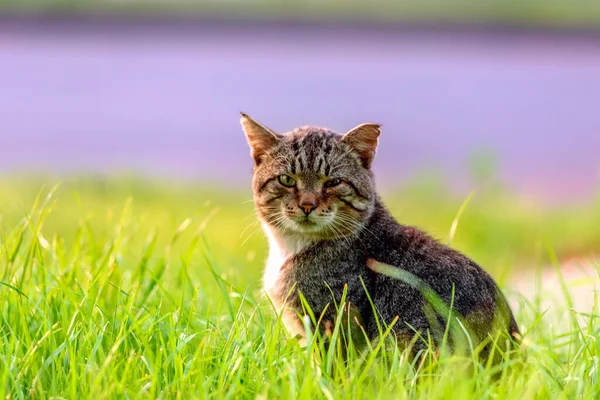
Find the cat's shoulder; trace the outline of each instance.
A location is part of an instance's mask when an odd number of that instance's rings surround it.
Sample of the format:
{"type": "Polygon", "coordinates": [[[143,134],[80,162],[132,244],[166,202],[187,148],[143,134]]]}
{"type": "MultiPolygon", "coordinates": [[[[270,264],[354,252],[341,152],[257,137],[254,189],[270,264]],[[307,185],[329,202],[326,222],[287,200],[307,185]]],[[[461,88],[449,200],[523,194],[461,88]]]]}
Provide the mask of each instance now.
{"type": "Polygon", "coordinates": [[[384,258],[389,258],[397,262],[409,260],[412,262],[417,262],[426,264],[447,265],[471,265],[475,263],[467,257],[467,256],[445,244],[422,229],[414,226],[401,224],[390,214],[384,211],[374,221],[371,230],[375,233],[374,240],[371,240],[371,254],[383,254],[388,255],[384,258]]]}

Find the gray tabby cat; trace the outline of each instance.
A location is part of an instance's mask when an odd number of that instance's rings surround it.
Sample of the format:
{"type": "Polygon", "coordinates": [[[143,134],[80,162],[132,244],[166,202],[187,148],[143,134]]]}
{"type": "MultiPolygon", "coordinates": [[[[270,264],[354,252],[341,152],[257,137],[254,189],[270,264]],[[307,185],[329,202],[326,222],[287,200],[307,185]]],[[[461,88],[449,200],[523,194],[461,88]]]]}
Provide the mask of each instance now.
{"type": "MultiPolygon", "coordinates": [[[[317,318],[322,317],[324,326],[330,326],[337,316],[334,301],[338,303],[347,284],[347,304],[351,304],[357,316],[355,320],[369,339],[376,339],[380,333],[378,322],[383,325],[393,324],[392,333],[401,344],[412,345],[413,353],[425,348],[424,338],[430,338],[437,347],[440,343],[445,330],[444,315],[438,310],[432,315],[432,308],[423,293],[423,288],[429,289],[463,318],[477,344],[498,333],[507,333],[514,338],[519,334],[516,322],[504,297],[491,277],[477,264],[462,254],[439,243],[417,229],[399,224],[386,209],[376,192],[371,168],[380,135],[380,125],[367,123],[360,125],[343,135],[324,128],[305,126],[284,134],[277,133],[242,114],[241,123],[248,140],[254,161],[253,174],[254,204],[271,247],[264,275],[264,289],[276,307],[282,310],[284,325],[294,335],[306,336],[301,316],[303,310],[299,293],[303,295],[317,318]],[[398,272],[407,273],[419,282],[421,286],[381,273],[380,262],[398,272]]],[[[484,345],[484,353],[489,352],[489,345],[484,345]]]]}

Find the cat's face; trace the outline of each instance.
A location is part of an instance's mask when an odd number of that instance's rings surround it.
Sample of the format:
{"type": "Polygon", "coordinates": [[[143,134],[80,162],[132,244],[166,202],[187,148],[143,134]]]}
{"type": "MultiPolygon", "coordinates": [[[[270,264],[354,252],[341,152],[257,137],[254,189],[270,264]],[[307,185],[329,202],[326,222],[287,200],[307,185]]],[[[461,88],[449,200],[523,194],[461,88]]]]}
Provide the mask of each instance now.
{"type": "Polygon", "coordinates": [[[247,136],[254,160],[253,179],[254,202],[259,216],[275,231],[285,235],[323,239],[347,236],[361,229],[363,222],[371,215],[375,197],[373,178],[370,168],[375,152],[380,131],[379,125],[363,124],[343,135],[322,128],[312,127],[302,127],[285,134],[279,134],[259,124],[246,115],[242,115],[242,125],[247,136]]]}

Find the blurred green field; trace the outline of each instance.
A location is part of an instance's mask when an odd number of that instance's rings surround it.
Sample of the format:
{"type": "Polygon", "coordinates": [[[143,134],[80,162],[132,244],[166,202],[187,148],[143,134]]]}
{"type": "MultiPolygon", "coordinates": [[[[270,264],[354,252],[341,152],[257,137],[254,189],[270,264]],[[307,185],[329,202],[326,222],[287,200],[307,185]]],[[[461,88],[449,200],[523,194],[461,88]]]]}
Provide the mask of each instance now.
{"type": "Polygon", "coordinates": [[[77,13],[123,15],[169,15],[211,17],[236,17],[266,19],[343,21],[343,20],[383,22],[397,22],[435,24],[491,24],[515,27],[580,28],[598,28],[600,24],[600,3],[591,1],[547,0],[543,1],[533,0],[520,1],[508,0],[493,0],[484,2],[471,0],[434,0],[425,2],[416,0],[397,1],[375,0],[362,0],[344,1],[326,0],[316,1],[300,0],[275,2],[270,0],[234,1],[181,0],[175,1],[149,0],[0,0],[0,10],[11,12],[55,13],[60,14],[77,13]]]}
{"type": "MultiPolygon", "coordinates": [[[[44,221],[42,233],[50,241],[59,236],[70,246],[79,234],[79,240],[91,239],[87,233],[93,233],[94,242],[102,243],[114,233],[114,227],[125,211],[129,231],[126,257],[138,258],[148,237],[156,234],[157,248],[163,248],[175,230],[186,221],[189,225],[182,234],[174,251],[178,252],[190,245],[194,232],[201,231],[205,242],[218,254],[225,254],[228,259],[220,261],[231,266],[227,273],[236,276],[243,269],[244,274],[235,279],[235,283],[254,286],[261,272],[266,253],[266,243],[254,213],[250,185],[221,187],[187,183],[175,184],[138,178],[75,178],[63,180],[25,177],[0,179],[0,216],[3,229],[8,230],[24,218],[39,193],[59,184],[52,200],[52,211],[44,221]]],[[[462,215],[452,241],[454,247],[467,253],[498,278],[506,271],[517,268],[526,268],[548,263],[547,248],[552,246],[560,260],[577,256],[594,256],[600,246],[600,199],[590,199],[587,203],[553,206],[514,195],[499,186],[488,186],[474,192],[462,215]]],[[[441,241],[448,242],[453,220],[470,193],[456,194],[434,177],[422,175],[394,190],[389,189],[381,195],[392,213],[401,223],[422,228],[441,241]]]]}
{"type": "MultiPolygon", "coordinates": [[[[149,181],[138,178],[67,178],[53,191],[54,179],[15,177],[0,179],[0,398],[387,398],[393,392],[400,398],[596,398],[600,393],[600,328],[597,303],[589,314],[555,309],[550,313],[517,293],[509,293],[521,306],[515,311],[529,347],[528,360],[518,373],[506,365],[497,370],[486,368],[469,371],[464,358],[445,356],[429,369],[415,371],[396,347],[389,354],[379,347],[345,365],[332,354],[317,369],[310,353],[285,335],[280,322],[260,290],[260,279],[267,246],[254,214],[249,186],[228,188],[149,181]],[[502,378],[494,383],[492,375],[500,370],[502,378]]],[[[475,193],[461,215],[453,235],[449,233],[466,196],[453,195],[435,180],[419,179],[383,196],[398,220],[424,228],[442,241],[449,241],[484,265],[499,281],[526,268],[549,264],[549,247],[561,258],[596,253],[600,240],[600,203],[555,207],[543,206],[509,195],[504,189],[489,187],[475,193]]],[[[570,298],[567,287],[558,297],[570,298]]]]}

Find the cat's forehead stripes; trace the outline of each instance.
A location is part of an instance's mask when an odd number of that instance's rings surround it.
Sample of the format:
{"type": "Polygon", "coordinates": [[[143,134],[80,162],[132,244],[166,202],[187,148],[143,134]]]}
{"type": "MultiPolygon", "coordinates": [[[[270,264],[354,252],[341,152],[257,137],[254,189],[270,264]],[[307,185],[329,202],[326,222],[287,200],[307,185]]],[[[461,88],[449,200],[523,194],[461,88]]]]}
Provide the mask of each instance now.
{"type": "Polygon", "coordinates": [[[288,148],[291,152],[290,159],[292,159],[290,172],[294,174],[301,173],[314,172],[324,176],[328,176],[332,169],[331,162],[332,153],[338,145],[339,137],[336,133],[328,129],[311,127],[301,127],[291,132],[284,136],[284,146],[288,148]]]}

